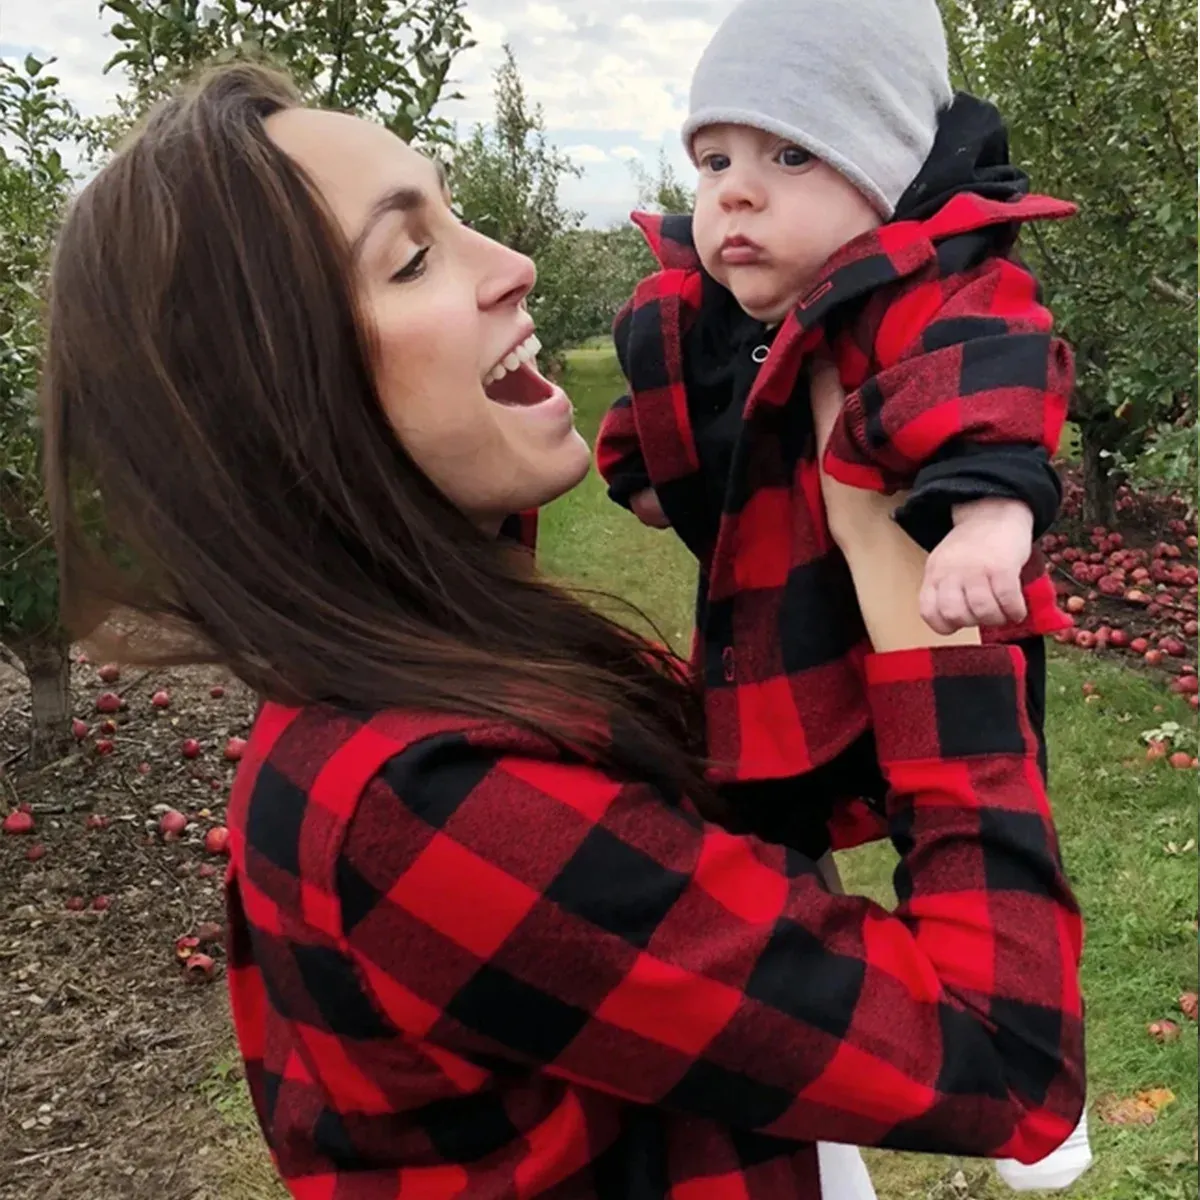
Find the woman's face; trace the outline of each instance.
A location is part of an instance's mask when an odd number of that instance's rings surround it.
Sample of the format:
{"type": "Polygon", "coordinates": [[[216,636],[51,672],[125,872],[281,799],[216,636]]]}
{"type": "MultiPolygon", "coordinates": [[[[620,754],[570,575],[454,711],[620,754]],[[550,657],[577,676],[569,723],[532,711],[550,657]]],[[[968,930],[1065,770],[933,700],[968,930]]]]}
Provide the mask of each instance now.
{"type": "Polygon", "coordinates": [[[439,168],[379,125],[339,113],[295,108],[270,117],[268,134],[312,179],[349,242],[362,311],[374,326],[377,347],[376,386],[388,419],[413,461],[451,502],[482,528],[494,531],[506,515],[542,505],[575,486],[587,472],[591,453],[574,426],[572,405],[563,391],[543,378],[533,364],[533,324],[523,303],[537,276],[532,261],[465,227],[454,217],[439,168]]]}

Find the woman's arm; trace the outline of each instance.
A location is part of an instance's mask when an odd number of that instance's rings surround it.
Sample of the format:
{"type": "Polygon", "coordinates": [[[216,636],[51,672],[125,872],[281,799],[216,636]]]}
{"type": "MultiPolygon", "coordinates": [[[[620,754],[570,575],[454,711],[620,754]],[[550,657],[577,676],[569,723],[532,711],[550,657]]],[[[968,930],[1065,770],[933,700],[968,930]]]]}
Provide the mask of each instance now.
{"type": "MultiPolygon", "coordinates": [[[[903,858],[894,913],[863,898],[830,895],[811,862],[778,847],[727,833],[667,804],[647,786],[620,782],[583,766],[549,760],[512,730],[430,738],[399,755],[365,790],[336,866],[346,949],[374,1006],[389,1027],[458,1058],[464,1077],[479,1073],[474,1063],[501,1057],[594,1090],[778,1136],[1037,1160],[1059,1144],[1074,1126],[1083,1102],[1078,916],[1061,867],[1021,696],[1021,656],[1006,649],[958,646],[934,653],[920,647],[869,659],[869,693],[885,770],[894,788],[888,807],[893,840],[903,858]]],[[[891,639],[885,614],[875,622],[882,638],[891,639]]],[[[386,1095],[404,1080],[377,1080],[386,1095]]],[[[371,1057],[386,1076],[388,1054],[371,1057]]]]}

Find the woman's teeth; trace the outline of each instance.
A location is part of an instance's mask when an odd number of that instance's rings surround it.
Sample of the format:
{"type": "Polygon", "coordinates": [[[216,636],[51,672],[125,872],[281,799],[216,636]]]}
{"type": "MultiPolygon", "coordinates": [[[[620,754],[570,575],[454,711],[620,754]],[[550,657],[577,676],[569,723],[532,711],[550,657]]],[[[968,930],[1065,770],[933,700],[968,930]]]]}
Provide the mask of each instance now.
{"type": "Polygon", "coordinates": [[[482,379],[485,386],[500,380],[507,374],[518,369],[522,364],[529,363],[534,364],[538,353],[542,347],[540,342],[534,334],[527,339],[512,351],[499,363],[490,370],[482,379]]]}

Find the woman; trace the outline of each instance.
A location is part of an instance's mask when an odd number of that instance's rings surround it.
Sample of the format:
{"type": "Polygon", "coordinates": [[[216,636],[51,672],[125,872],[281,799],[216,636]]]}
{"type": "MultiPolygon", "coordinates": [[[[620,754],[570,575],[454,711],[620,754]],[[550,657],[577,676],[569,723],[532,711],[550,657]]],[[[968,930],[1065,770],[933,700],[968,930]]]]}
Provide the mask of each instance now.
{"type": "MultiPolygon", "coordinates": [[[[508,513],[534,509],[574,487],[589,466],[566,396],[536,373],[527,297],[533,264],[459,224],[436,166],[374,124],[305,107],[283,79],[237,66],[169,102],[83,192],[65,224],[54,266],[44,407],[48,488],[58,529],[66,607],[88,629],[114,604],[153,616],[172,637],[137,653],[226,663],[264,698],[231,801],[230,980],[237,1031],[258,1116],[283,1177],[297,1197],[821,1197],[814,1140],[1038,1159],[1068,1134],[1083,1102],[1078,916],[1061,868],[1021,696],[1019,655],[933,637],[916,615],[921,556],[885,520],[887,501],[827,484],[831,522],[853,574],[872,639],[871,692],[901,863],[896,912],[829,892],[810,861],[708,823],[695,697],[671,657],[544,581],[501,531],[508,513]],[[982,729],[970,717],[979,691],[1009,697],[1006,727],[982,729]]],[[[827,425],[839,397],[826,381],[818,414],[827,425]]]]}

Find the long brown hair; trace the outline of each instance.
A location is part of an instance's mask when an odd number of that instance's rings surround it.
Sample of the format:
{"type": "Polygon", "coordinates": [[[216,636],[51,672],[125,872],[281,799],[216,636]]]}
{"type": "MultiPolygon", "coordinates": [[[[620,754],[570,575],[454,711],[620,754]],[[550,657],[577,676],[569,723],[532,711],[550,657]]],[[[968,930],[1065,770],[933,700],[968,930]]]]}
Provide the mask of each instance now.
{"type": "Polygon", "coordinates": [[[585,754],[603,766],[702,794],[697,697],[672,655],[538,576],[525,556],[476,530],[417,470],[385,418],[373,385],[371,339],[355,304],[347,246],[312,185],[263,130],[266,117],[301,101],[287,77],[261,67],[240,65],[213,71],[159,107],[77,198],[61,232],[52,269],[43,404],[47,486],[60,552],[64,617],[78,635],[89,635],[116,609],[147,616],[172,639],[130,637],[123,647],[127,661],[223,663],[263,697],[290,703],[324,702],[373,710],[394,707],[449,711],[515,722],[585,754]]]}

